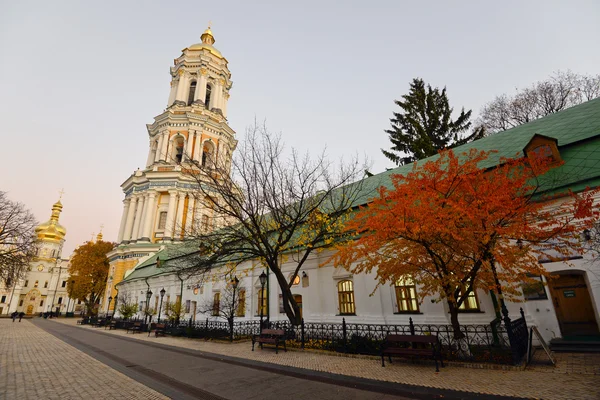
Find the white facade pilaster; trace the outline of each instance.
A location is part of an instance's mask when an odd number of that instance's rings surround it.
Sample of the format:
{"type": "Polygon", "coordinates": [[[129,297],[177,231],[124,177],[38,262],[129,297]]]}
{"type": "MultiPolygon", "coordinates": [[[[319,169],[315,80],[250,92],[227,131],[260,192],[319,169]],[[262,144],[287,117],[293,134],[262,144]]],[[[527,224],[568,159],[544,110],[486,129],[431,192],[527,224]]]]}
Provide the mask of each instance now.
{"type": "Polygon", "coordinates": [[[178,198],[179,196],[175,225],[174,230],[175,231],[174,238],[176,240],[180,240],[182,229],[184,208],[186,193],[182,192],[180,192],[178,198]]]}
{"type": "Polygon", "coordinates": [[[142,240],[151,240],[152,233],[152,228],[154,224],[154,219],[156,212],[156,205],[155,203],[157,194],[154,190],[150,190],[148,194],[147,204],[146,209],[144,216],[144,225],[141,237],[142,240]]]}
{"type": "Polygon", "coordinates": [[[170,92],[168,102],[168,106],[171,106],[175,100],[177,92],[177,85],[176,85],[174,80],[171,81],[171,85],[170,92]]]}
{"type": "Polygon", "coordinates": [[[131,238],[131,234],[133,226],[134,219],[136,206],[137,205],[138,197],[136,196],[132,196],[130,202],[130,204],[127,217],[123,238],[124,241],[129,241],[131,238]]]}
{"type": "Polygon", "coordinates": [[[223,115],[226,119],[227,116],[227,107],[229,96],[229,94],[228,93],[224,93],[223,100],[223,105],[222,109],[223,115]]]}
{"type": "Polygon", "coordinates": [[[200,132],[196,132],[196,139],[194,148],[194,152],[193,159],[198,162],[201,163],[202,158],[201,157],[201,146],[202,136],[200,132]]]}
{"type": "Polygon", "coordinates": [[[169,131],[164,131],[162,135],[161,152],[160,156],[160,160],[167,161],[168,161],[167,153],[168,149],[169,137],[169,131]]]}
{"type": "MultiPolygon", "coordinates": [[[[206,70],[201,70],[197,73],[199,73],[199,76],[197,90],[197,98],[201,100],[203,103],[205,100],[206,95],[207,79],[206,70]]],[[[204,106],[208,107],[208,104],[204,106]]]]}
{"type": "Polygon", "coordinates": [[[171,239],[173,235],[173,231],[175,216],[175,210],[177,198],[177,192],[173,190],[174,191],[169,191],[169,201],[167,213],[167,219],[165,228],[164,239],[171,239]]]}
{"type": "Polygon", "coordinates": [[[189,197],[188,195],[188,205],[187,209],[186,222],[184,230],[184,234],[185,236],[189,236],[193,228],[192,222],[194,213],[195,205],[195,200],[194,196],[190,195],[189,197]]]}
{"type": "Polygon", "coordinates": [[[222,87],[221,83],[217,81],[214,86],[213,91],[211,94],[212,97],[213,95],[214,101],[212,101],[213,105],[210,107],[213,108],[220,109],[221,107],[222,87]]]}
{"type": "Polygon", "coordinates": [[[183,72],[180,76],[178,83],[177,88],[176,100],[181,101],[186,101],[185,97],[188,79],[187,80],[187,75],[183,72]]]}
{"type": "Polygon", "coordinates": [[[188,133],[188,136],[184,153],[185,155],[184,159],[191,159],[192,157],[193,146],[194,138],[194,131],[190,130],[188,133]]]}
{"type": "Polygon", "coordinates": [[[150,166],[154,162],[155,154],[154,152],[153,154],[154,148],[154,139],[151,138],[149,142],[149,150],[146,165],[146,167],[150,166]]]}
{"type": "Polygon", "coordinates": [[[144,195],[142,201],[143,206],[142,207],[142,212],[139,219],[139,225],[137,229],[134,229],[134,233],[135,235],[134,239],[139,240],[142,236],[144,227],[146,212],[147,214],[148,198],[148,193],[144,193],[144,195]]]}
{"type": "Polygon", "coordinates": [[[155,138],[158,142],[154,159],[154,162],[158,162],[160,160],[162,148],[163,135],[162,134],[158,134],[155,138]]]}
{"type": "Polygon", "coordinates": [[[139,226],[142,215],[144,199],[143,195],[140,194],[137,199],[137,204],[135,216],[133,225],[130,238],[131,239],[128,240],[133,241],[137,239],[137,233],[139,229],[139,226]]]}
{"type": "Polygon", "coordinates": [[[128,212],[130,205],[131,198],[126,198],[123,202],[123,210],[121,222],[117,241],[119,244],[123,239],[123,237],[125,229],[126,221],[127,223],[128,212]]]}

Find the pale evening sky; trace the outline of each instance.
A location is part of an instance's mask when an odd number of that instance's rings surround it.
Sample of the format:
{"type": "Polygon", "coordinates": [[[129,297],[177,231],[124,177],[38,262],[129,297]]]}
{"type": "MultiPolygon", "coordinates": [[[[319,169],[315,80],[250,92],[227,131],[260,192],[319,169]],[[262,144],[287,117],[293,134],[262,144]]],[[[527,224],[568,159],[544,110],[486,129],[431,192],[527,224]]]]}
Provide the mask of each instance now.
{"type": "Polygon", "coordinates": [[[200,41],[199,37],[210,19],[217,47],[228,60],[234,83],[228,108],[228,120],[240,139],[254,119],[265,120],[272,131],[281,132],[287,145],[317,153],[326,145],[331,158],[358,153],[372,159],[374,173],[391,166],[379,150],[389,145],[384,131],[396,106],[392,102],[407,91],[409,81],[418,76],[435,86],[447,86],[452,106],[477,111],[495,96],[548,77],[553,71],[570,69],[582,74],[600,73],[600,53],[598,49],[600,6],[599,1],[412,1],[271,1],[208,2],[194,1],[163,2],[139,1],[0,1],[0,107],[3,125],[0,131],[2,162],[0,189],[32,210],[40,222],[47,220],[60,188],[64,188],[62,223],[67,229],[64,257],[104,226],[104,240],[116,240],[121,216],[123,194],[119,186],[137,167],[143,168],[147,155],[148,138],[145,126],[166,107],[169,91],[169,68],[184,47],[200,41]]]}

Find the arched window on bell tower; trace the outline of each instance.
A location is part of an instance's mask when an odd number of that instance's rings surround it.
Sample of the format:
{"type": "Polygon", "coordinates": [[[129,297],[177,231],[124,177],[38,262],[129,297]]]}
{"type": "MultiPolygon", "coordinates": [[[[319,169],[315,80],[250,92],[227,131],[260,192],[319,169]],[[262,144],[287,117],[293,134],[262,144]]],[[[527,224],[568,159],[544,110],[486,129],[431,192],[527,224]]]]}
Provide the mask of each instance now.
{"type": "Polygon", "coordinates": [[[212,88],[210,84],[207,84],[206,90],[205,101],[204,101],[206,109],[209,110],[210,110],[210,104],[212,88]]]}
{"type": "Polygon", "coordinates": [[[183,160],[184,144],[185,142],[183,137],[181,136],[177,136],[173,141],[173,150],[172,157],[176,163],[180,164],[183,160]]]}
{"type": "Polygon", "coordinates": [[[211,141],[206,141],[203,146],[202,157],[202,167],[212,167],[214,152],[214,146],[211,141]]]}
{"type": "Polygon", "coordinates": [[[193,103],[196,89],[197,84],[196,81],[192,81],[189,88],[188,99],[187,104],[190,105],[193,103]]]}

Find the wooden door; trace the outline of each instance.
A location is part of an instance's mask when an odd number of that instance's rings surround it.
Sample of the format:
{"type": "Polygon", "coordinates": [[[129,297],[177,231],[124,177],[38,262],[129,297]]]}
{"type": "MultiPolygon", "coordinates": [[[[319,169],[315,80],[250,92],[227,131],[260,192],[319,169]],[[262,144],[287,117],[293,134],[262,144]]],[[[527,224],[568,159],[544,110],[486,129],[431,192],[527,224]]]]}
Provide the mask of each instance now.
{"type": "Polygon", "coordinates": [[[569,275],[560,275],[549,283],[550,291],[563,337],[570,336],[597,335],[599,332],[588,289],[583,275],[567,274],[569,275]]]}
{"type": "Polygon", "coordinates": [[[28,306],[26,310],[26,314],[28,315],[31,315],[33,312],[33,305],[32,304],[28,305],[28,306]]]}

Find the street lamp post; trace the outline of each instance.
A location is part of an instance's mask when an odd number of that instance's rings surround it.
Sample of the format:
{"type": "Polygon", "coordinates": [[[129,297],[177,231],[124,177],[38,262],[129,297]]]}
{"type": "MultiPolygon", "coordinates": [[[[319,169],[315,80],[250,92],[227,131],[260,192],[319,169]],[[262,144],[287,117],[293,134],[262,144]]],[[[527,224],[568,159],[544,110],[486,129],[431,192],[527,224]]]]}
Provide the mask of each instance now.
{"type": "MultiPolygon", "coordinates": [[[[56,294],[58,290],[58,284],[60,280],[60,277],[62,269],[62,261],[61,257],[62,249],[62,244],[59,249],[59,252],[57,256],[55,265],[59,270],[53,298],[52,302],[52,306],[55,306],[56,294]]],[[[58,310],[57,312],[57,318],[58,316],[58,310]]],[[[52,312],[52,309],[49,311],[52,312]]]]}
{"type": "Polygon", "coordinates": [[[164,288],[162,288],[160,292],[160,303],[158,315],[158,323],[160,323],[160,320],[162,309],[163,298],[166,292],[164,288]]]}
{"type": "Polygon", "coordinates": [[[263,271],[259,277],[259,278],[261,285],[260,307],[260,331],[262,331],[263,327],[263,319],[264,299],[264,288],[266,281],[267,277],[264,271],[263,271]]]}
{"type": "Polygon", "coordinates": [[[146,297],[145,314],[145,318],[144,322],[147,323],[146,320],[146,319],[148,316],[148,308],[150,299],[152,295],[152,291],[150,290],[149,289],[146,293],[146,297]]]}
{"type": "Polygon", "coordinates": [[[235,298],[236,292],[239,282],[238,278],[235,275],[231,282],[233,291],[232,302],[232,307],[230,316],[231,320],[230,325],[230,342],[234,341],[233,340],[233,326],[235,311],[235,298]]]}

